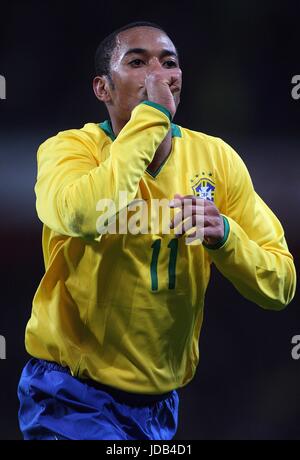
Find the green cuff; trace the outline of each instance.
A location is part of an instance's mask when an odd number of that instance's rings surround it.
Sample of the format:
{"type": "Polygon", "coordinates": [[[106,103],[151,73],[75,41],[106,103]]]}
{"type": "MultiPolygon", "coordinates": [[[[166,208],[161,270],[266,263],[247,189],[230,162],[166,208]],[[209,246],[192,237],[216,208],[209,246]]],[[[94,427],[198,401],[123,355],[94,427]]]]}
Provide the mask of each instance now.
{"type": "Polygon", "coordinates": [[[151,101],[145,100],[140,103],[148,105],[157,109],[164,113],[169,119],[171,122],[172,120],[171,113],[170,113],[168,109],[167,109],[163,106],[157,103],[151,101]]]}
{"type": "Polygon", "coordinates": [[[217,243],[213,245],[206,244],[203,242],[202,241],[203,246],[209,249],[215,250],[220,248],[220,247],[224,245],[228,238],[230,227],[228,219],[224,216],[222,215],[223,220],[224,224],[224,235],[222,239],[217,243]]]}

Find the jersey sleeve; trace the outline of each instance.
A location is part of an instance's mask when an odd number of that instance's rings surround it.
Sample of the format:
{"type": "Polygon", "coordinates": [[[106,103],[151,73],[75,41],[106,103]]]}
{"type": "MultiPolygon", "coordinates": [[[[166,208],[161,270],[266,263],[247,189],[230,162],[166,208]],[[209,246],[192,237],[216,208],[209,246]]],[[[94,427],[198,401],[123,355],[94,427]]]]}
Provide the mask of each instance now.
{"type": "Polygon", "coordinates": [[[157,104],[155,107],[142,103],[133,110],[130,119],[110,146],[110,154],[107,159],[99,164],[95,156],[100,147],[89,133],[79,130],[73,130],[62,132],[42,144],[38,152],[38,172],[35,186],[37,214],[40,220],[51,229],[58,233],[68,236],[94,238],[99,237],[96,224],[99,217],[99,212],[97,208],[99,200],[112,200],[117,212],[135,198],[140,180],[146,169],[152,160],[156,150],[166,135],[171,125],[167,110],[157,104]],[[120,191],[126,192],[127,201],[123,199],[119,204],[120,191]]]}
{"type": "Polygon", "coordinates": [[[228,236],[224,244],[216,249],[205,246],[213,262],[221,273],[227,278],[244,297],[266,309],[280,310],[289,304],[295,295],[296,283],[296,273],[292,255],[289,251],[282,226],[278,219],[254,189],[249,173],[243,161],[233,149],[224,143],[227,156],[229,160],[228,165],[227,184],[227,212],[223,216],[227,219],[229,226],[228,236]]]}

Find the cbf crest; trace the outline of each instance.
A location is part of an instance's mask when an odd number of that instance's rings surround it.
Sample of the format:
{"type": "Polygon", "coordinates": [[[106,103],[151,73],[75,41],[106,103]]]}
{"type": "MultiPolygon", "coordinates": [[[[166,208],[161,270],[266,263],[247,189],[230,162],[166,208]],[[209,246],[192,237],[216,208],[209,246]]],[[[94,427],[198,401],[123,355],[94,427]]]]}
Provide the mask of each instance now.
{"type": "Polygon", "coordinates": [[[199,197],[210,201],[214,201],[215,193],[215,184],[212,177],[212,173],[211,172],[205,173],[207,172],[202,172],[202,175],[198,174],[192,179],[191,180],[191,185],[194,195],[199,197]]]}

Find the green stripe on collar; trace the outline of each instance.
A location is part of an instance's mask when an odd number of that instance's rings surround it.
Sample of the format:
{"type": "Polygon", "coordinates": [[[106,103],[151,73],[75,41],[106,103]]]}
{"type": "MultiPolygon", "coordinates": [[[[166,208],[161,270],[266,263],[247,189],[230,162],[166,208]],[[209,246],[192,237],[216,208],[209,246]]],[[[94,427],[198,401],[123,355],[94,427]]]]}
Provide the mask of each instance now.
{"type": "Polygon", "coordinates": [[[162,105],[151,101],[145,100],[146,101],[142,101],[141,103],[152,107],[155,108],[163,113],[168,117],[171,122],[172,120],[171,113],[162,105]]]}
{"type": "Polygon", "coordinates": [[[116,137],[112,129],[111,124],[109,120],[105,120],[104,122],[99,123],[99,125],[98,126],[104,131],[106,135],[110,137],[113,142],[116,138],[116,137]]]}
{"type": "MultiPolygon", "coordinates": [[[[98,124],[99,127],[104,131],[107,136],[109,136],[112,141],[113,141],[117,138],[116,137],[112,129],[111,123],[110,120],[105,120],[105,121],[98,124]]],[[[173,137],[182,137],[182,135],[181,130],[179,126],[173,123],[171,123],[172,138],[173,137]]]]}

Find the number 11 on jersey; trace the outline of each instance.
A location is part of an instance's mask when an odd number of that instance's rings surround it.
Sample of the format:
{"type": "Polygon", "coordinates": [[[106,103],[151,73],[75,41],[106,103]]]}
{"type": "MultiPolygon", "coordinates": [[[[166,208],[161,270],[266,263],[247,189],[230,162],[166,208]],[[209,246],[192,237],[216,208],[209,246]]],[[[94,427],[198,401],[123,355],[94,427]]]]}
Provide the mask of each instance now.
{"type": "MultiPolygon", "coordinates": [[[[169,289],[175,289],[176,281],[176,264],[178,248],[178,238],[174,238],[169,242],[168,247],[170,249],[170,253],[168,269],[168,275],[169,279],[168,286],[169,289]]],[[[159,253],[161,248],[161,239],[157,239],[152,245],[151,248],[153,249],[151,262],[150,266],[151,286],[151,291],[157,291],[159,283],[158,280],[157,268],[158,266],[159,253]]]]}

